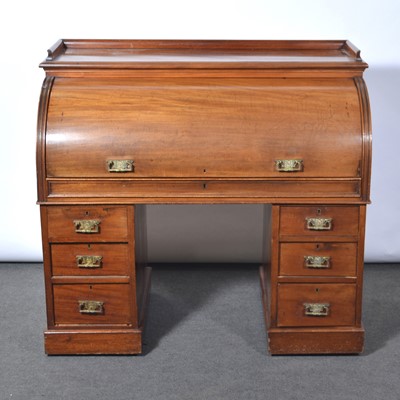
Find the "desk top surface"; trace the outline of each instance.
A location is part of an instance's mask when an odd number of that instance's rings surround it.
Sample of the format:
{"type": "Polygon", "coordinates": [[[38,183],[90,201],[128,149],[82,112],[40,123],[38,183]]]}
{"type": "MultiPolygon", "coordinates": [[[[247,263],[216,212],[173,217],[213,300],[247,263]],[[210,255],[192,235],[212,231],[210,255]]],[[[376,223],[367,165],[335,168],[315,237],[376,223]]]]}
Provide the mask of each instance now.
{"type": "Polygon", "coordinates": [[[278,41],[198,40],[67,40],[63,39],[54,44],[48,51],[48,57],[39,65],[44,68],[90,68],[113,69],[184,69],[209,68],[215,69],[228,68],[236,69],[315,68],[332,68],[365,69],[368,65],[360,58],[360,51],[348,41],[339,40],[321,41],[278,41]]]}

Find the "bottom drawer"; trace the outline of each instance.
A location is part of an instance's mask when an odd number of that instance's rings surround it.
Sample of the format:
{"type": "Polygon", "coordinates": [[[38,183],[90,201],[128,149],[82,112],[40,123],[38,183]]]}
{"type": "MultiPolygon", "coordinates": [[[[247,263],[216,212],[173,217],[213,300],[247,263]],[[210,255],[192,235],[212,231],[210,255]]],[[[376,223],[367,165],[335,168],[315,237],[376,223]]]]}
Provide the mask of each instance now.
{"type": "Polygon", "coordinates": [[[294,284],[278,284],[278,327],[296,327],[313,326],[317,327],[326,326],[347,326],[354,325],[355,319],[356,288],[355,284],[294,284]]]}
{"type": "Polygon", "coordinates": [[[129,284],[64,284],[62,285],[53,285],[55,325],[70,324],[117,324],[132,325],[130,301],[130,288],[129,284]]]}

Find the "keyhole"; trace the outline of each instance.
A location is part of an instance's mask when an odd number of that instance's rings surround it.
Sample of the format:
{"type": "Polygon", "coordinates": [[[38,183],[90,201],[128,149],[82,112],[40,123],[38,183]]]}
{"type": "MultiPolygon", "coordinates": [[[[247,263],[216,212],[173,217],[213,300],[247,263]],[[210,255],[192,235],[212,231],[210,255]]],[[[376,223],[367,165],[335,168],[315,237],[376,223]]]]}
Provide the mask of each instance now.
{"type": "Polygon", "coordinates": [[[86,216],[89,216],[89,212],[87,210],[85,213],[86,216]]]}
{"type": "Polygon", "coordinates": [[[208,171],[205,169],[203,169],[203,173],[206,173],[208,171]]]}
{"type": "Polygon", "coordinates": [[[316,244],[315,248],[316,246],[316,250],[319,250],[320,249],[320,245],[318,244],[316,244]]]}
{"type": "Polygon", "coordinates": [[[89,289],[92,290],[92,285],[89,285],[89,289]]]}
{"type": "Polygon", "coordinates": [[[203,185],[203,189],[206,189],[207,188],[207,184],[205,182],[203,185]]]}
{"type": "Polygon", "coordinates": [[[318,208],[317,211],[317,215],[321,215],[321,209],[318,208]]]}
{"type": "Polygon", "coordinates": [[[91,244],[88,244],[88,249],[91,249],[91,244]]]}
{"type": "Polygon", "coordinates": [[[316,288],[315,290],[318,294],[319,292],[319,288],[316,288]]]}

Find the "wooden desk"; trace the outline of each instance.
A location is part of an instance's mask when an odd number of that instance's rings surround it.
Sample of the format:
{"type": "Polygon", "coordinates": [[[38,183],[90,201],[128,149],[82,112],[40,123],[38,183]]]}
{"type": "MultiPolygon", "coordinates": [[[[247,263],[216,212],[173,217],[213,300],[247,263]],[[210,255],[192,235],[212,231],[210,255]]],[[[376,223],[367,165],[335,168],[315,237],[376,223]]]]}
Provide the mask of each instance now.
{"type": "Polygon", "coordinates": [[[371,125],[367,91],[362,75],[367,66],[354,46],[347,41],[183,41],[61,40],[52,47],[41,66],[46,72],[39,104],[37,151],[38,197],[41,208],[48,328],[45,333],[45,349],[48,354],[133,354],[141,352],[143,322],[150,285],[150,269],[146,267],[146,235],[145,204],[263,203],[272,224],[265,224],[265,255],[260,272],[269,348],[271,354],[326,353],[357,353],[362,351],[364,334],[361,317],[365,214],[369,196],[371,157],[371,125]]]}

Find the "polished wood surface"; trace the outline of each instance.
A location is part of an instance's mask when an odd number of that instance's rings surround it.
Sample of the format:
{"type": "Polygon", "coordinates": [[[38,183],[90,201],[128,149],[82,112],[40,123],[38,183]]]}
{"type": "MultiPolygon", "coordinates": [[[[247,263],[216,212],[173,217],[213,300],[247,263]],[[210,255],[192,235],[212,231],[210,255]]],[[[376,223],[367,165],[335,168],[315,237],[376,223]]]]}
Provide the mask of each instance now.
{"type": "Polygon", "coordinates": [[[41,206],[48,328],[45,333],[46,353],[51,354],[132,354],[140,352],[145,314],[150,286],[150,271],[146,266],[146,204],[174,204],[265,203],[263,257],[260,274],[269,350],[273,354],[356,353],[362,351],[364,336],[361,320],[363,263],[366,206],[369,202],[371,163],[371,124],[367,89],[362,76],[367,64],[361,59],[359,50],[348,41],[238,41],[60,40],[48,50],[48,58],[40,65],[46,72],[39,103],[37,149],[38,199],[41,206]],[[101,313],[91,315],[79,312],[80,300],[100,301],[105,306],[101,313]],[[76,232],[75,220],[97,220],[95,232],[76,232]],[[307,304],[329,304],[327,315],[310,315],[303,307],[307,304]],[[100,256],[102,264],[87,268],[77,265],[79,256],[100,256]],[[325,226],[310,228],[308,218],[329,220],[325,226]],[[126,163],[128,170],[109,168],[126,163]],[[314,265],[307,265],[306,257],[312,257],[314,265]]]}
{"type": "Polygon", "coordinates": [[[295,174],[300,178],[347,178],[355,184],[359,181],[359,165],[361,158],[362,144],[358,93],[352,80],[320,80],[312,82],[300,80],[249,79],[245,80],[217,79],[156,81],[152,80],[97,80],[59,79],[54,83],[48,111],[48,126],[46,138],[46,168],[48,178],[111,178],[106,166],[107,159],[134,159],[134,171],[125,173],[120,178],[194,178],[207,180],[214,178],[278,178],[285,174],[276,170],[275,159],[303,159],[304,169],[295,174]],[[74,157],[65,158],[66,152],[74,157]],[[347,146],[341,146],[345,139],[347,146]]]}

